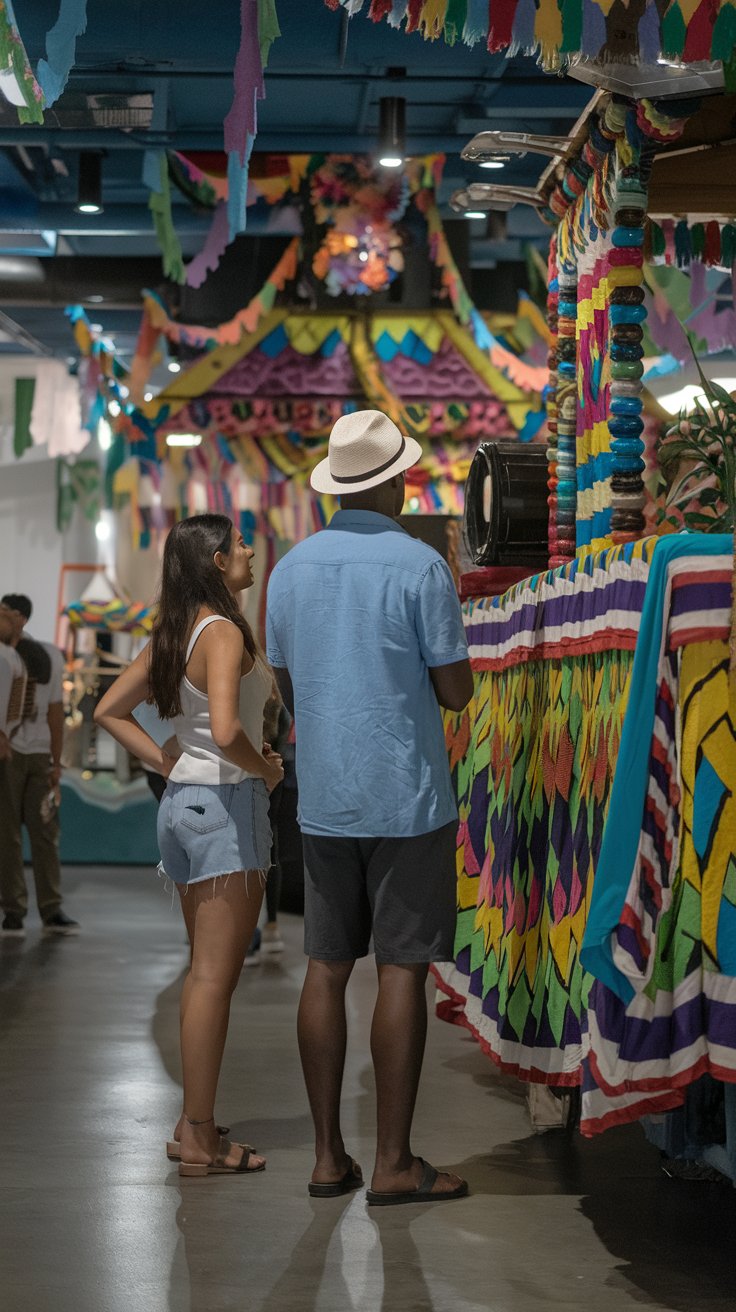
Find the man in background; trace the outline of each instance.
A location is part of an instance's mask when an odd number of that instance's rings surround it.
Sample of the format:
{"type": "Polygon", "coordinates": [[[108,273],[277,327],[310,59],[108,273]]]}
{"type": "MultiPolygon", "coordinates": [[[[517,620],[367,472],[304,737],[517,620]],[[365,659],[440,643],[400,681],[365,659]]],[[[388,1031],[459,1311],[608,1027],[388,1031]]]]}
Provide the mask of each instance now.
{"type": "Polygon", "coordinates": [[[14,630],[14,624],[8,611],[0,608],[0,762],[9,759],[11,754],[11,738],[21,721],[25,695],[26,683],[25,666],[12,645],[14,630]]]}
{"type": "Polygon", "coordinates": [[[9,755],[0,764],[0,832],[4,838],[0,846],[0,897],[4,917],[0,931],[5,936],[23,937],[28,898],[22,855],[22,825],[28,830],[37,902],[44,933],[67,935],[79,932],[79,925],[62,911],[59,854],[58,790],[60,785],[64,719],[62,686],[64,665],[62,653],[51,644],[39,643],[23,634],[33,609],[29,598],[21,594],[6,594],[0,602],[2,624],[11,628],[10,645],[26,667],[26,687],[20,722],[9,737],[9,755]]]}

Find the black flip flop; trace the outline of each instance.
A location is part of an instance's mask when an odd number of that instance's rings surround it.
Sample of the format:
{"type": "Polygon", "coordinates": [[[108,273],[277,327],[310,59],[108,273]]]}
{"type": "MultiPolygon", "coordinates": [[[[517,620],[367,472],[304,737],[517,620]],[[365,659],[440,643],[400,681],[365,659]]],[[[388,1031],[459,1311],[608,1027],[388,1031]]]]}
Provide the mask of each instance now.
{"type": "Polygon", "coordinates": [[[433,1186],[440,1174],[437,1169],[423,1159],[418,1158],[422,1165],[422,1176],[417,1189],[397,1192],[378,1192],[368,1189],[366,1195],[368,1204],[375,1206],[390,1206],[403,1204],[447,1201],[467,1196],[468,1192],[468,1183],[464,1181],[452,1191],[432,1193],[433,1186]]]}
{"type": "Polygon", "coordinates": [[[341,1179],[337,1182],[325,1183],[309,1182],[308,1187],[309,1196],[316,1198],[327,1198],[341,1196],[362,1187],[364,1182],[362,1175],[357,1167],[355,1162],[351,1157],[350,1165],[341,1179]]]}

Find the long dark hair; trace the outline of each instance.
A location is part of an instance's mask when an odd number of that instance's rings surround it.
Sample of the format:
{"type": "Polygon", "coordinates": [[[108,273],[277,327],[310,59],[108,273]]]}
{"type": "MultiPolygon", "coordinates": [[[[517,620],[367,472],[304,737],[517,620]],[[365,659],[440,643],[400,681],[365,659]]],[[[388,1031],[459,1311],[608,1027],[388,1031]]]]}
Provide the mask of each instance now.
{"type": "Polygon", "coordinates": [[[180,521],[172,528],[165,544],[158,615],[152,632],[149,674],[150,701],[156,706],[162,719],[169,719],[181,714],[180,686],[186,670],[186,647],[200,608],[204,605],[233,622],[241,631],[246,649],[255,659],[257,650],[252,631],[213,560],[217,551],[228,554],[232,544],[233,524],[225,515],[203,514],[180,521]]]}

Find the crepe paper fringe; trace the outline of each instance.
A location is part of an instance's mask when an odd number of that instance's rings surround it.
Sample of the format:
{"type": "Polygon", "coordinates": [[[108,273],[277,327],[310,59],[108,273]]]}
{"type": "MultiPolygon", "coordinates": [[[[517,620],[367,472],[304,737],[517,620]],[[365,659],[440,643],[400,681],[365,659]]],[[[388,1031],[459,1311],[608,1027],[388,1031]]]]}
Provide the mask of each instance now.
{"type": "Polygon", "coordinates": [[[46,47],[47,59],[38,61],[37,75],[45,100],[46,107],[50,107],[61,95],[66,85],[75,57],[77,38],[85,32],[87,24],[87,0],[61,0],[59,15],[56,23],[48,33],[46,39],[46,47]]]}
{"type": "Polygon", "coordinates": [[[736,259],[736,225],[729,223],[720,224],[714,219],[703,225],[694,225],[691,229],[684,219],[676,223],[672,220],[663,220],[660,225],[652,220],[649,224],[649,236],[652,259],[682,268],[689,266],[691,262],[698,261],[709,267],[732,268],[736,259]]]}
{"type": "MultiPolygon", "coordinates": [[[[216,270],[228,245],[246,229],[250,160],[257,130],[257,101],[265,98],[264,72],[273,42],[281,35],[275,0],[240,0],[241,36],[235,63],[233,101],[224,123],[224,143],[227,161],[227,182],[214,186],[205,173],[183,155],[172,155],[170,167],[175,181],[180,180],[186,192],[199,203],[216,205],[215,214],[202,250],[185,270],[172,219],[168,173],[165,184],[157,178],[149,202],[162,252],[165,274],[175,280],[196,288],[201,286],[209,273],[216,270]]],[[[81,0],[66,0],[77,4],[81,0]]]]}
{"type": "MultiPolygon", "coordinates": [[[[227,323],[216,328],[182,324],[170,318],[161,300],[151,291],[144,292],[144,309],[135,354],[131,366],[129,385],[132,404],[141,405],[156,345],[160,336],[164,335],[169,341],[204,351],[218,345],[236,345],[244,335],[255,333],[264,316],[273,309],[276,294],[297,276],[300,238],[294,237],[260,290],[242,310],[227,323]]],[[[161,408],[152,402],[156,412],[161,408]]]]}
{"type": "Polygon", "coordinates": [[[19,33],[11,0],[0,0],[0,70],[11,69],[17,82],[18,88],[25,102],[23,106],[16,106],[19,122],[23,124],[32,123],[43,124],[44,96],[43,91],[34,75],[19,33]]]}
{"type": "Polygon", "coordinates": [[[165,152],[158,152],[158,189],[151,191],[149,198],[149,209],[152,215],[157,237],[161,251],[163,271],[165,276],[178,283],[185,282],[185,269],[181,246],[173,222],[171,207],[171,197],[167,163],[165,152]]]}
{"type": "MultiPolygon", "coordinates": [[[[609,0],[371,0],[368,16],[375,24],[385,19],[394,27],[404,26],[406,33],[420,32],[427,41],[443,36],[450,46],[460,37],[468,47],[484,40],[489,51],[535,55],[547,71],[557,71],[580,57],[620,61],[621,37],[630,36],[632,52],[623,56],[624,62],[650,64],[663,56],[687,65],[706,60],[723,60],[729,90],[729,77],[736,77],[736,6],[732,0],[676,0],[659,8],[655,0],[645,0],[645,7],[612,5],[609,0]]],[[[363,0],[323,0],[332,11],[342,7],[351,17],[363,10],[363,0]]]]}

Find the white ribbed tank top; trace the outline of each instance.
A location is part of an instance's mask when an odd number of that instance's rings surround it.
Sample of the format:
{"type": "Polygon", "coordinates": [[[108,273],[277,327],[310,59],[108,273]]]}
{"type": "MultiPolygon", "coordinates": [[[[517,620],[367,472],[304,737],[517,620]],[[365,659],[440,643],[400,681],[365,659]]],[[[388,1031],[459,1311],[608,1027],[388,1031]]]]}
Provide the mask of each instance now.
{"type": "MultiPolygon", "coordinates": [[[[246,778],[254,777],[227,759],[212,737],[208,697],[194,686],[185,675],[180,690],[182,713],[171,722],[182,752],[169,777],[175,782],[203,784],[237,783],[246,778]]],[[[264,708],[272,687],[272,676],[262,660],[257,656],[253,668],[241,678],[240,689],[239,716],[243,729],[256,750],[260,750],[263,740],[263,726],[264,708]]],[[[193,629],[186,653],[187,665],[200,634],[207,626],[219,619],[232,623],[223,616],[209,615],[193,629]]]]}

